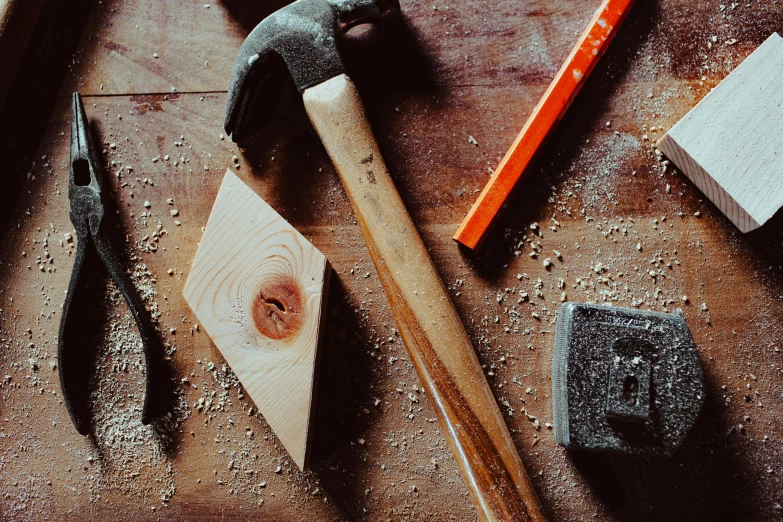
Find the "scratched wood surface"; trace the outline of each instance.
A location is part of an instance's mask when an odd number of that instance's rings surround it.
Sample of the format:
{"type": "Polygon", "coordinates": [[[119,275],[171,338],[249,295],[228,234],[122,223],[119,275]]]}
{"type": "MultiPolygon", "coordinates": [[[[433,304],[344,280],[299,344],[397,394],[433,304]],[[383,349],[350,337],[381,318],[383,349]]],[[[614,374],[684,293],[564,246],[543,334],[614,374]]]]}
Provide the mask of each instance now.
{"type": "MultiPolygon", "coordinates": [[[[401,341],[340,182],[293,92],[285,91],[273,123],[244,151],[221,137],[226,88],[237,49],[250,29],[283,2],[96,1],[0,251],[0,478],[2,519],[145,520],[165,519],[372,520],[472,520],[470,501],[401,341]],[[225,169],[229,167],[326,255],[333,266],[315,425],[312,471],[298,471],[241,388],[180,295],[225,169]],[[72,428],[60,396],[55,360],[59,312],[71,269],[67,189],[71,90],[80,90],[103,152],[107,183],[115,193],[115,220],[126,243],[129,266],[158,318],[172,374],[174,412],[156,427],[145,428],[137,421],[143,369],[125,308],[108,292],[97,342],[100,347],[93,436],[84,439],[72,428]],[[195,407],[202,398],[212,401],[209,411],[195,407]]],[[[542,503],[552,520],[774,520],[783,518],[783,425],[781,219],[744,236],[679,172],[659,161],[652,144],[773,31],[783,31],[783,11],[777,1],[730,3],[664,0],[638,3],[481,254],[471,258],[449,239],[592,14],[599,1],[403,2],[403,19],[351,37],[343,49],[348,69],[362,93],[385,160],[465,323],[542,503]],[[564,290],[568,299],[670,311],[682,306],[694,334],[707,379],[708,403],[692,436],[674,459],[637,461],[566,453],[553,442],[550,385],[553,321],[564,290]]]]}

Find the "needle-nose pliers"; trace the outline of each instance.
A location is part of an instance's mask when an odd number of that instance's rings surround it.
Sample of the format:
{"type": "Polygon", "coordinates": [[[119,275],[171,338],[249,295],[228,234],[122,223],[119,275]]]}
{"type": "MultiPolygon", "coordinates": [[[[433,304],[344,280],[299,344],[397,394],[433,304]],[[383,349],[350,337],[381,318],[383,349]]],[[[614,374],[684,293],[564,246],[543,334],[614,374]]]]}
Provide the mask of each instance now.
{"type": "Polygon", "coordinates": [[[77,242],[73,271],[63,307],[58,340],[58,362],[62,393],[71,418],[79,433],[85,435],[89,433],[89,413],[90,377],[95,351],[90,345],[94,340],[90,338],[78,316],[91,306],[95,306],[85,290],[95,278],[96,269],[101,261],[127,303],[137,325],[143,345],[146,369],[146,388],[141,421],[147,425],[153,417],[150,405],[154,368],[153,352],[159,341],[148,312],[135,289],[127,271],[123,269],[107,235],[101,179],[98,175],[99,166],[91,138],[87,117],[79,94],[74,92],[72,102],[71,144],[69,186],[70,219],[75,229],[77,242]]]}

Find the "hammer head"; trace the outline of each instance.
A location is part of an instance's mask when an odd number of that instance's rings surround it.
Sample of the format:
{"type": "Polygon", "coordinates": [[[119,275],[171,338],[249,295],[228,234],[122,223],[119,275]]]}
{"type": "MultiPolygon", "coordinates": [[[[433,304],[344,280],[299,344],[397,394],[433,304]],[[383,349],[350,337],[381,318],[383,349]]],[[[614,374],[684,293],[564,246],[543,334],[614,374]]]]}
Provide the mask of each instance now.
{"type": "Polygon", "coordinates": [[[338,38],[353,26],[376,21],[385,14],[399,11],[399,0],[298,0],[266,17],[252,32],[243,43],[236,60],[228,93],[225,126],[226,132],[237,142],[252,133],[254,122],[250,122],[250,116],[262,117],[271,115],[274,111],[282,82],[280,60],[284,63],[300,92],[345,72],[338,50],[338,38]]]}

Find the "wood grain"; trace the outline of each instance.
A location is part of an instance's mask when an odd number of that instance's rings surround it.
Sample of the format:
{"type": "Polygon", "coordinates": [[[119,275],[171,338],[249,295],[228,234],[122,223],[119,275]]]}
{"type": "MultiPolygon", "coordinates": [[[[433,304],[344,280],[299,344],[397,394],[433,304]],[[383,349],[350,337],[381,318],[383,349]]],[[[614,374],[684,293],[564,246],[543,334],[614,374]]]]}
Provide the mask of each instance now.
{"type": "Polygon", "coordinates": [[[467,484],[480,519],[490,521],[545,520],[545,516],[484,375],[470,340],[418,233],[392,181],[365,115],[363,105],[353,82],[344,74],[303,91],[303,97],[306,110],[340,176],[363,233],[403,339],[426,390],[433,403],[447,441],[467,484]]]}
{"type": "Polygon", "coordinates": [[[657,145],[743,233],[760,227],[783,206],[783,175],[780,152],[783,148],[783,47],[783,38],[775,32],[711,92],[661,138],[657,145]]]}
{"type": "Polygon", "coordinates": [[[633,0],[604,0],[529,118],[512,145],[453,236],[455,240],[470,249],[479,248],[524,176],[528,168],[555,126],[562,118],[613,39],[633,4],[633,0]]]}
{"type": "MultiPolygon", "coordinates": [[[[228,75],[243,37],[256,20],[275,6],[248,0],[227,0],[214,3],[107,0],[93,3],[93,12],[40,145],[0,251],[0,378],[0,433],[1,518],[134,522],[142,520],[304,520],[331,521],[476,520],[475,509],[433,410],[406,350],[344,190],[316,134],[307,128],[273,125],[256,146],[243,150],[221,138],[228,75]],[[197,320],[181,294],[227,167],[324,253],[334,267],[320,372],[311,469],[300,472],[265,421],[245,390],[223,389],[213,375],[233,375],[204,328],[190,333],[197,320]],[[187,405],[187,416],[165,456],[152,460],[159,445],[139,446],[142,430],[111,414],[119,447],[97,445],[73,431],[59,393],[58,371],[50,369],[71,260],[60,243],[71,229],[66,198],[71,91],[83,90],[107,171],[107,187],[115,196],[130,255],[151,273],[162,334],[174,351],[175,388],[187,405]],[[212,392],[228,399],[205,414],[193,406],[212,392]],[[164,232],[155,251],[145,248],[160,221],[164,232]],[[49,251],[53,272],[41,272],[34,262],[49,251]],[[153,51],[166,66],[156,72],[144,66],[153,51]],[[159,493],[170,480],[177,490],[164,504],[159,493]],[[171,197],[180,215],[169,215],[171,197]],[[112,53],[112,41],[126,48],[112,53]]],[[[497,229],[478,255],[466,256],[450,237],[564,61],[600,0],[500,0],[491,5],[463,0],[431,3],[402,0],[403,19],[428,69],[395,68],[379,54],[387,52],[409,65],[398,38],[368,40],[366,56],[352,71],[394,182],[463,321],[520,455],[551,520],[661,521],[777,520],[783,503],[781,363],[783,307],[780,259],[761,252],[780,243],[763,234],[772,223],[744,235],[676,168],[661,169],[652,145],[748,55],[783,24],[780,1],[764,0],[732,6],[693,0],[638,1],[617,38],[577,98],[497,229]],[[557,446],[546,424],[552,422],[550,382],[554,316],[563,278],[569,299],[664,310],[682,307],[699,348],[708,386],[708,403],[693,435],[672,462],[632,462],[573,456],[557,446]],[[658,257],[673,264],[654,279],[646,273],[658,257]],[[546,271],[541,262],[554,248],[564,255],[546,271]],[[360,73],[379,72],[386,82],[360,83],[360,73]],[[544,245],[538,260],[531,257],[525,237],[544,245]],[[609,270],[600,275],[591,270],[599,261],[609,270]],[[531,297],[518,305],[520,289],[531,297]],[[543,236],[530,232],[535,221],[543,236]]],[[[143,394],[143,374],[129,370],[125,384],[104,407],[133,406],[143,394]]],[[[280,118],[308,119],[293,106],[280,104],[280,118]]]]}
{"type": "MultiPolygon", "coordinates": [[[[289,2],[285,0],[273,0],[254,4],[246,0],[229,0],[213,3],[103,0],[102,8],[93,10],[71,74],[63,84],[63,96],[77,90],[86,95],[172,93],[226,91],[237,52],[250,30],[265,17],[289,2]]],[[[553,67],[549,58],[562,62],[573,43],[575,23],[580,31],[599,3],[580,0],[561,0],[555,7],[547,0],[533,0],[523,4],[495,5],[492,14],[492,37],[488,38],[485,30],[476,30],[485,25],[487,11],[478,5],[461,5],[457,8],[433,10],[431,5],[412,0],[401,0],[401,7],[416,43],[430,55],[435,82],[440,85],[500,85],[533,84],[539,86],[537,97],[543,92],[559,64],[553,67]],[[448,23],[475,29],[467,34],[443,35],[441,28],[445,18],[448,23]],[[535,48],[533,59],[520,59],[522,54],[508,53],[522,44],[535,48]],[[465,54],[475,56],[465,67],[465,54]],[[479,56],[474,53],[479,48],[487,50],[479,56]],[[497,78],[497,70],[504,71],[503,78],[497,78]]],[[[371,46],[376,59],[387,56],[410,66],[409,56],[400,56],[400,41],[379,42],[384,47],[371,46]]],[[[357,56],[355,45],[348,45],[347,63],[359,71],[388,68],[390,63],[372,64],[357,56]]]]}
{"type": "Polygon", "coordinates": [[[235,175],[229,169],[223,180],[183,292],[184,297],[298,467],[302,470],[308,465],[319,353],[330,270],[326,257],[321,253],[235,175]]]}

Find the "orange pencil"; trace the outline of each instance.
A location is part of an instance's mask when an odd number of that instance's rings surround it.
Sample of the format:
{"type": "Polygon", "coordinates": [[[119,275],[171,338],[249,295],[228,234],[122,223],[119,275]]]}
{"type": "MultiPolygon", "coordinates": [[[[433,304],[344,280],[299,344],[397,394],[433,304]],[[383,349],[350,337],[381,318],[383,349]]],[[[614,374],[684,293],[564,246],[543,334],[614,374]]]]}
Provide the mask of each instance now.
{"type": "Polygon", "coordinates": [[[526,170],[557,122],[561,119],[612,40],[633,4],[633,0],[604,0],[595,15],[512,145],[453,237],[458,242],[471,249],[478,249],[500,213],[503,207],[523,178],[526,170]]]}

